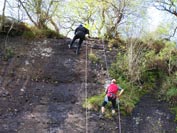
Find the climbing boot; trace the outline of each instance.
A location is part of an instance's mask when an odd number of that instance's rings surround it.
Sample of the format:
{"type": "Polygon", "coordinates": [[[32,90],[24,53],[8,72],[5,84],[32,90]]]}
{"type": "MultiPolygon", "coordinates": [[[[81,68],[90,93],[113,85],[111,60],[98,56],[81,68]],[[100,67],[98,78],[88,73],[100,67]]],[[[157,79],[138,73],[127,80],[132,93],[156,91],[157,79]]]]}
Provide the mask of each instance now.
{"type": "Polygon", "coordinates": [[[114,110],[112,110],[112,116],[116,116],[116,111],[114,110]]]}

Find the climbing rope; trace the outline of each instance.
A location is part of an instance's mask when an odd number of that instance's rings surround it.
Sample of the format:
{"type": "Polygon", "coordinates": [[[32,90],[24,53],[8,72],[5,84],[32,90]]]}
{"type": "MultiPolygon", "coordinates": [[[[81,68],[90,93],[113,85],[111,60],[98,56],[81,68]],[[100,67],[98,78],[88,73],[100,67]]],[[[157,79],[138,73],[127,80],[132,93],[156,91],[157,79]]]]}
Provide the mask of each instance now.
{"type": "Polygon", "coordinates": [[[110,81],[110,78],[108,70],[108,66],[107,59],[105,46],[104,39],[102,37],[102,41],[104,53],[104,57],[106,66],[106,71],[107,77],[110,81]]]}
{"type": "Polygon", "coordinates": [[[121,127],[120,114],[120,110],[119,99],[117,100],[118,110],[118,114],[119,126],[119,133],[121,133],[121,127]]]}
{"type": "MultiPolygon", "coordinates": [[[[85,93],[86,105],[87,107],[88,103],[87,98],[88,97],[87,90],[87,74],[88,76],[87,68],[88,64],[87,66],[88,62],[87,63],[88,59],[88,55],[87,57],[88,53],[88,47],[86,44],[86,52],[84,53],[86,53],[85,57],[86,55],[85,59],[86,57],[85,66],[85,93]]],[[[86,128],[86,133],[88,133],[88,110],[86,106],[86,112],[85,111],[86,115],[86,122],[85,120],[86,124],[85,122],[86,128]]]]}
{"type": "MultiPolygon", "coordinates": [[[[110,76],[108,70],[108,65],[107,60],[106,51],[105,47],[104,38],[102,38],[102,41],[104,53],[106,68],[106,71],[108,79],[110,80],[110,76]]],[[[121,133],[121,127],[120,114],[120,110],[119,99],[117,100],[118,110],[118,117],[119,125],[118,130],[119,128],[119,133],[121,133]]]]}

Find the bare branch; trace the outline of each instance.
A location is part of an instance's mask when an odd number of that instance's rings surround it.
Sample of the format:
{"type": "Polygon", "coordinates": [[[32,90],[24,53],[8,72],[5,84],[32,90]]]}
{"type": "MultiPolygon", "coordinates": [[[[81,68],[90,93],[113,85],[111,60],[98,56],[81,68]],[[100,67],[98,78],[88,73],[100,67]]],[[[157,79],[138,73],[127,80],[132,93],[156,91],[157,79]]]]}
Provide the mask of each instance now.
{"type": "Polygon", "coordinates": [[[35,26],[37,26],[37,24],[33,19],[29,13],[21,0],[19,0],[19,1],[21,5],[25,11],[30,20],[32,21],[35,26]]]}

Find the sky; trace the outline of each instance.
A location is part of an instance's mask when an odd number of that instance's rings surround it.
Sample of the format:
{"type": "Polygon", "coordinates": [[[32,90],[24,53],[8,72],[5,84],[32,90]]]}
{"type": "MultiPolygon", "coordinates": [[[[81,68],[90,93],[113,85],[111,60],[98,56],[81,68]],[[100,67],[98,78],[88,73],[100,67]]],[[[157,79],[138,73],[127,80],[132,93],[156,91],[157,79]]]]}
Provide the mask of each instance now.
{"type": "Polygon", "coordinates": [[[155,31],[162,21],[163,18],[162,13],[163,12],[161,12],[154,7],[152,7],[148,8],[148,10],[149,22],[147,23],[151,24],[149,26],[149,31],[155,31]]]}

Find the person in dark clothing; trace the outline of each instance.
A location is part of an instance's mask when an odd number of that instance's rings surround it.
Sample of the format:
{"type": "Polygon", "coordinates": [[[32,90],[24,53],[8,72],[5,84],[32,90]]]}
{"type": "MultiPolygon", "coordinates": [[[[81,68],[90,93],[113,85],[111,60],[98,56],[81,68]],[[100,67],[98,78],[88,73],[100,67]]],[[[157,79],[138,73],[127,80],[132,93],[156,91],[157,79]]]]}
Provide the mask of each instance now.
{"type": "Polygon", "coordinates": [[[85,35],[88,34],[89,36],[89,30],[82,25],[79,25],[75,30],[74,34],[76,35],[73,37],[71,44],[70,42],[69,48],[72,48],[72,46],[76,39],[79,39],[78,48],[77,46],[76,54],[80,54],[79,53],[83,40],[85,40],[85,35]]]}

